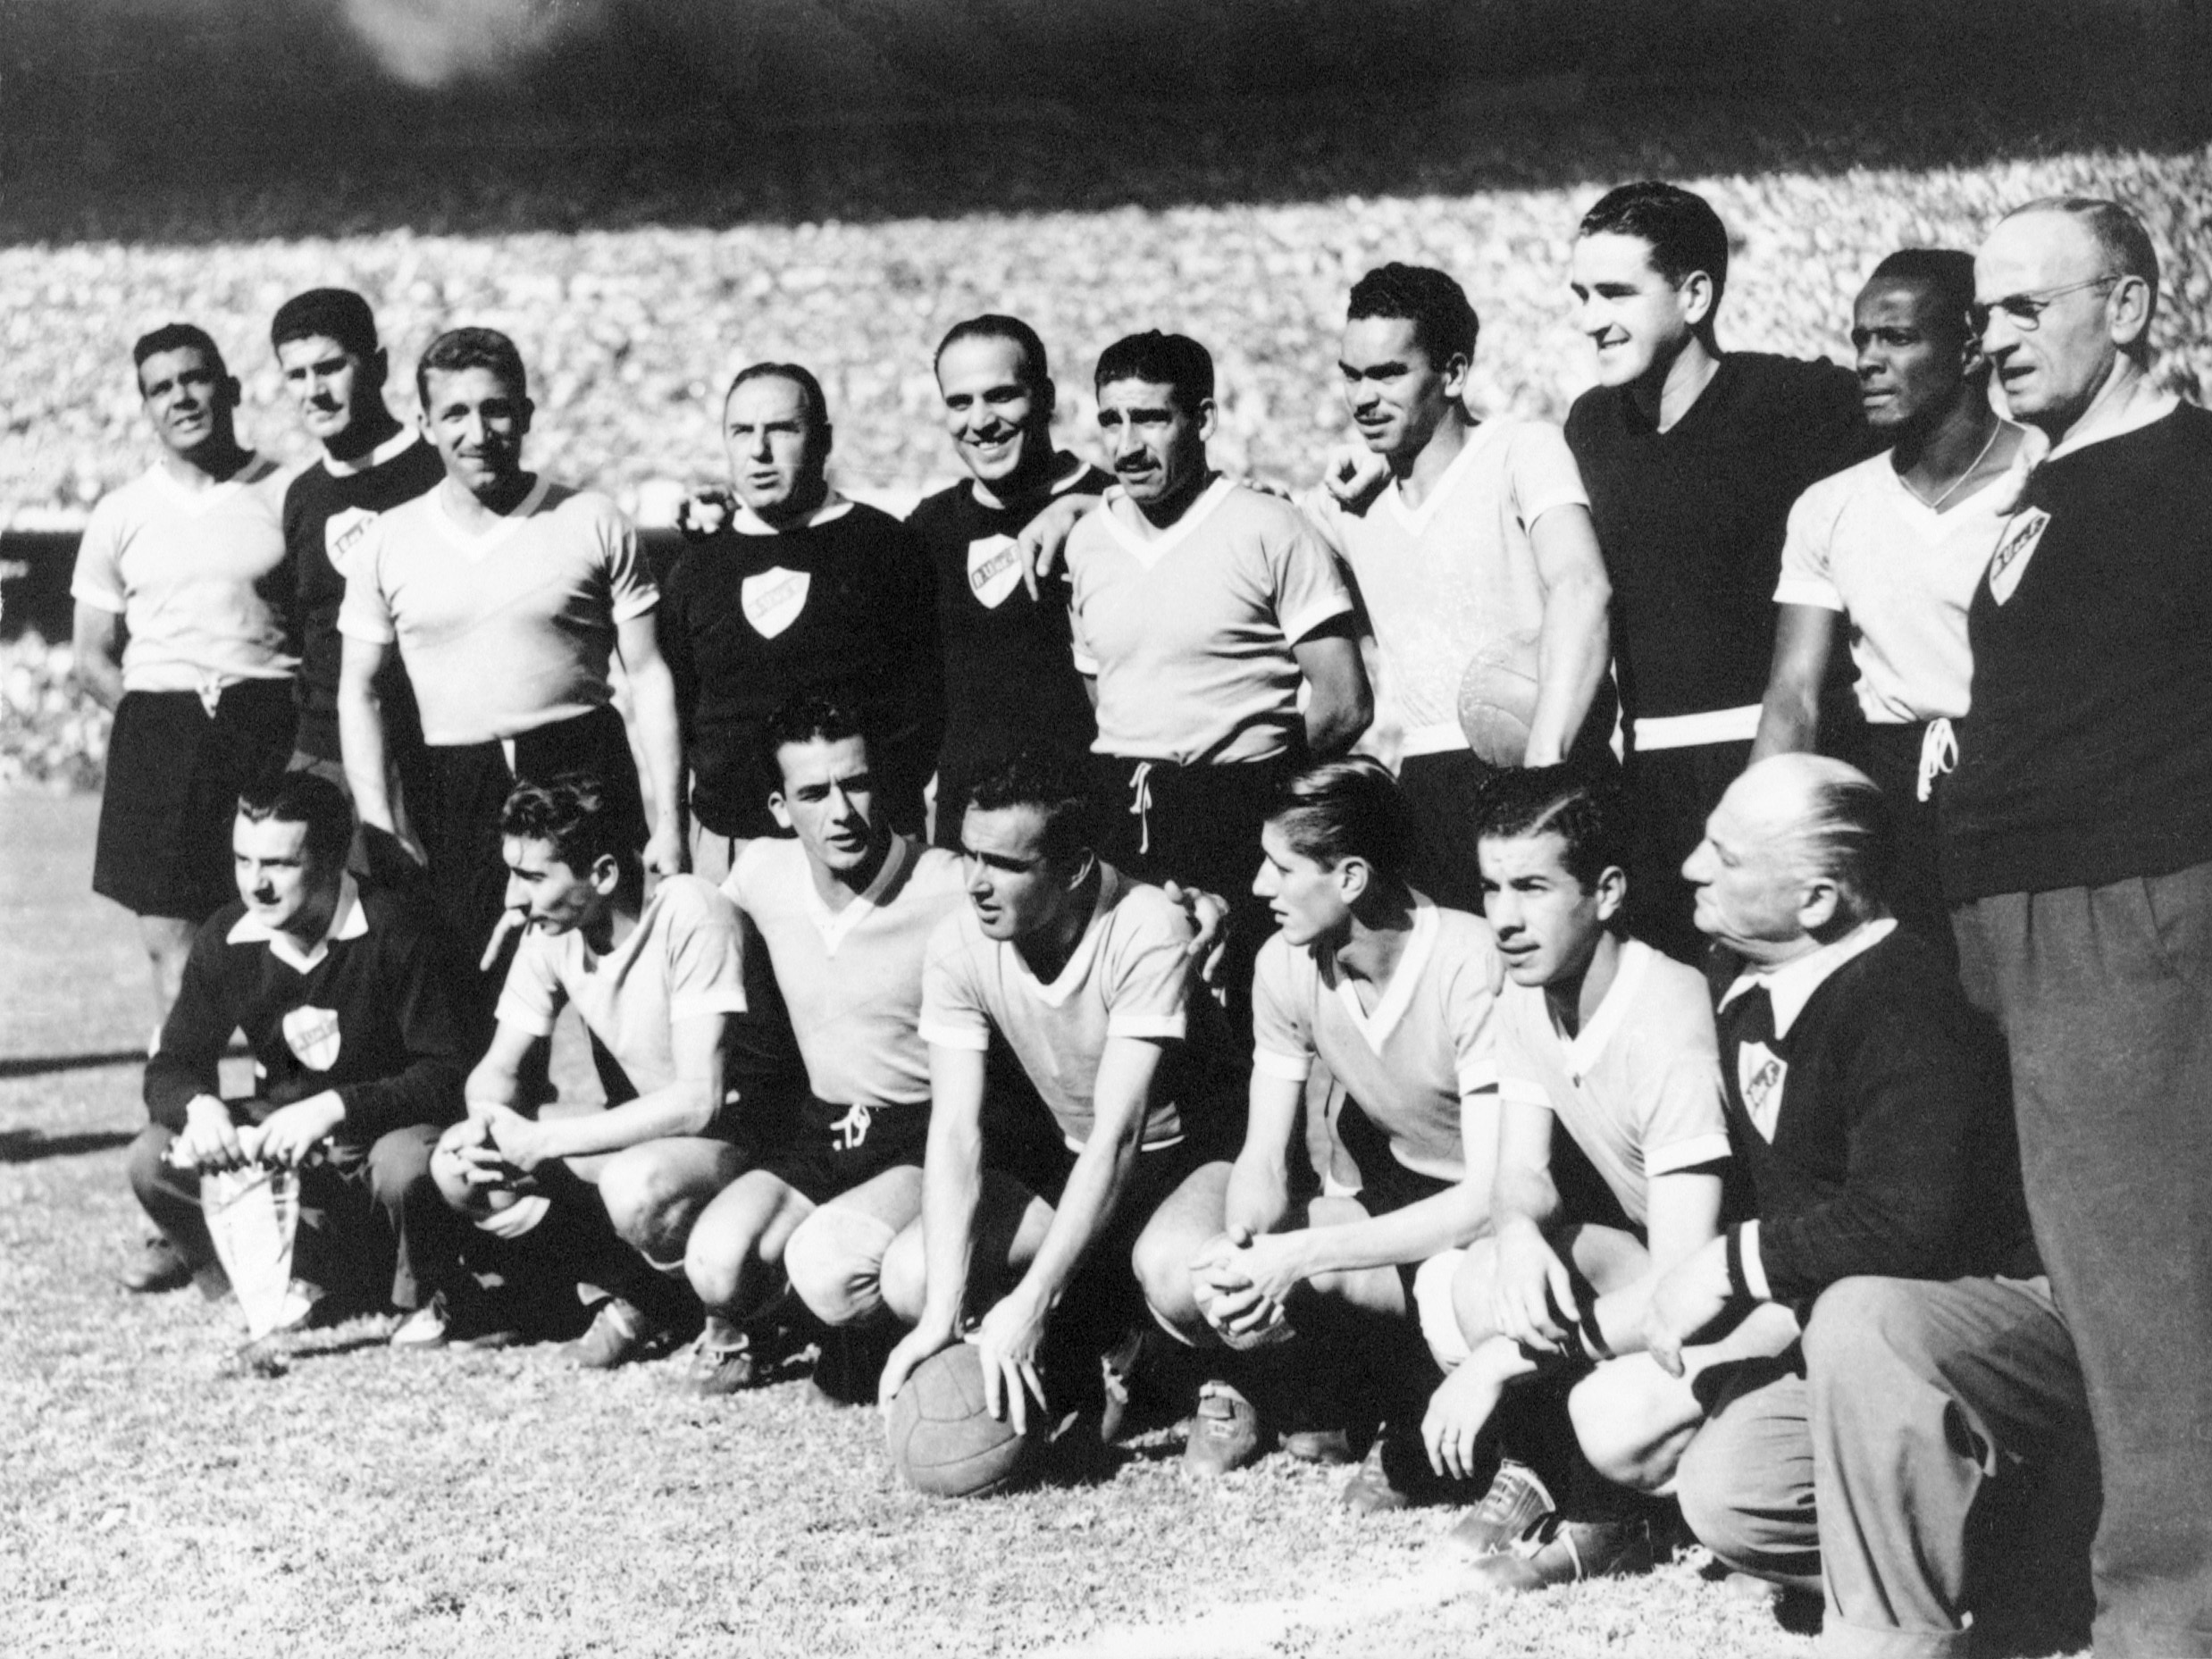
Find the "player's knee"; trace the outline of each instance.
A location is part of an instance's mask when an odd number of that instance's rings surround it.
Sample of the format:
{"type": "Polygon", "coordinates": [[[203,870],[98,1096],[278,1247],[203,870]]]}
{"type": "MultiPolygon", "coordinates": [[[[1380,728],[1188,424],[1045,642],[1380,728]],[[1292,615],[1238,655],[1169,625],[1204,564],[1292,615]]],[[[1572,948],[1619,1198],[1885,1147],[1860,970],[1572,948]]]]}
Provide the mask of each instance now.
{"type": "Polygon", "coordinates": [[[1447,1250],[1423,1261],[1415,1272],[1412,1286],[1413,1309],[1420,1332],[1437,1364],[1448,1373],[1467,1359],[1472,1349],[1462,1330],[1455,1310],[1454,1289],[1465,1251],[1447,1250]]]}
{"type": "Polygon", "coordinates": [[[613,1155],[600,1171],[598,1189],[611,1226],[623,1241],[650,1257],[660,1256],[668,1212],[678,1202],[678,1189],[649,1147],[633,1147],[613,1155]]]}
{"type": "Polygon", "coordinates": [[[1691,1439],[1676,1469],[1674,1493],[1685,1522],[1697,1539],[1727,1565],[1744,1571],[1760,1558],[1761,1551],[1742,1495],[1749,1463],[1749,1449],[1736,1443],[1722,1425],[1709,1422],[1691,1439]]]}
{"type": "Polygon", "coordinates": [[[702,1303],[710,1311],[733,1307],[739,1298],[750,1239],[738,1235],[735,1229],[718,1224],[711,1212],[700,1218],[686,1242],[683,1257],[685,1278],[702,1303]]]}
{"type": "Polygon", "coordinates": [[[414,1202],[420,1194],[438,1189],[431,1169],[437,1132],[426,1127],[410,1126],[388,1132],[373,1143],[366,1160],[372,1197],[387,1211],[398,1211],[414,1202]]]}
{"type": "Polygon", "coordinates": [[[1836,1281],[1820,1295],[1808,1318],[1802,1339],[1807,1369],[1831,1378],[1861,1378],[1899,1366],[1912,1370],[1925,1349],[1925,1324],[1912,1281],[1880,1277],[1856,1277],[1836,1281]]]}
{"type": "Polygon", "coordinates": [[[918,1227],[908,1227],[886,1249],[878,1271],[878,1290],[885,1305],[901,1321],[910,1325],[919,1319],[925,1301],[926,1286],[926,1261],[918,1227]]]}
{"type": "Polygon", "coordinates": [[[1583,1379],[1570,1392],[1567,1403],[1570,1420],[1585,1459],[1606,1479],[1630,1489],[1650,1491],[1663,1485],[1673,1469],[1658,1467],[1660,1442],[1666,1437],[1648,1402],[1637,1388],[1628,1383],[1621,1368],[1599,1370],[1583,1379]]]}
{"type": "Polygon", "coordinates": [[[1135,1279],[1154,1317],[1172,1330],[1189,1334],[1206,1323],[1196,1306],[1190,1270],[1191,1240],[1147,1229],[1138,1239],[1132,1252],[1131,1265],[1135,1279]]]}
{"type": "Polygon", "coordinates": [[[796,1228],[783,1248],[783,1268],[794,1291],[816,1316],[830,1326],[841,1327],[868,1317],[884,1306],[881,1281],[884,1261],[895,1237],[893,1228],[876,1216],[831,1206],[817,1209],[796,1228]]]}

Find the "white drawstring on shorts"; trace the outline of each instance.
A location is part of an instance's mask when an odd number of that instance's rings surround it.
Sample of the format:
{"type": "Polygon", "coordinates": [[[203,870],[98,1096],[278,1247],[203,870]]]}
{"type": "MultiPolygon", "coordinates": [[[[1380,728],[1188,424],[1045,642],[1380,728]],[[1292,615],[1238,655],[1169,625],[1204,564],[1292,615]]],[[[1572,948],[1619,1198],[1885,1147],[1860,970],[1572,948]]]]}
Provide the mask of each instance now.
{"type": "Polygon", "coordinates": [[[1929,722],[1924,731],[1918,767],[1917,799],[1923,803],[1930,800],[1936,778],[1955,770],[1958,757],[1958,749],[1951,720],[1940,716],[1929,722]]]}

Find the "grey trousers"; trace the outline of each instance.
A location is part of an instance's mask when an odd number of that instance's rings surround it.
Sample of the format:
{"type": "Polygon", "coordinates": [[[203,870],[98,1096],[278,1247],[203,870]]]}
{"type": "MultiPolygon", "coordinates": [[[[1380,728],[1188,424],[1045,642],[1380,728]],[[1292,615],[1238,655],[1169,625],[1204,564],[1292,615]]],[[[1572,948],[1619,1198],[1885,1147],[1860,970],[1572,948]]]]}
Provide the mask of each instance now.
{"type": "Polygon", "coordinates": [[[1736,1367],[1680,1464],[1676,1487],[1685,1518],[1701,1541],[1735,1569],[1825,1595],[1822,1653],[1843,1659],[1944,1659],[1967,1651],[1970,1523],[1985,1487],[2023,1463],[2064,1458],[2089,1439],[2088,1420],[2070,1342],[2043,1280],[1973,1278],[1941,1282],[1863,1277],[1837,1283],[1814,1305],[1797,1363],[1783,1361],[1736,1367]]]}
{"type": "Polygon", "coordinates": [[[2212,864],[2099,887],[1987,897],[1954,910],[1963,981],[1971,998],[1998,1018],[2008,1041],[2027,1198],[2042,1259],[2076,1344],[2102,1466],[2103,1514],[2094,1550],[2098,1659],[2212,1655],[2212,864]]]}

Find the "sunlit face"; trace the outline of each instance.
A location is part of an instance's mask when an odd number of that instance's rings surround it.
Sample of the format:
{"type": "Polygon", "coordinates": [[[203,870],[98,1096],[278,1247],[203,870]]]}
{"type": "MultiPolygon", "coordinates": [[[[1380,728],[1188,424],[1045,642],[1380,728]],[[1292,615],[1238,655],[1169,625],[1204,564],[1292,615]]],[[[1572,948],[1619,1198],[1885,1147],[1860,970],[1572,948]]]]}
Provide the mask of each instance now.
{"type": "Polygon", "coordinates": [[[1050,927],[1060,916],[1074,884],[1048,862],[1043,850],[1044,816],[1038,809],[1026,805],[991,809],[969,807],[962,822],[962,838],[968,892],[985,937],[1003,943],[1034,936],[1050,927]]]}
{"type": "Polygon", "coordinates": [[[1319,942],[1333,946],[1345,937],[1353,911],[1345,890],[1342,867],[1326,867],[1295,850],[1278,822],[1265,824],[1260,834],[1263,857],[1252,890],[1265,900],[1287,943],[1301,948],[1319,942]]]}
{"type": "Polygon", "coordinates": [[[221,363],[198,346],[186,346],[149,356],[137,369],[145,409],[163,445],[179,457],[189,456],[213,442],[220,448],[230,444],[233,429],[232,414],[239,396],[237,381],[227,376],[221,363]]]}
{"type": "Polygon", "coordinates": [[[256,821],[240,815],[234,819],[232,840],[234,878],[240,896],[253,917],[275,930],[288,931],[321,899],[327,900],[337,886],[343,872],[318,872],[307,850],[309,825],[270,817],[256,821]]]}
{"type": "Polygon", "coordinates": [[[288,393],[292,397],[305,429],[320,442],[328,443],[342,439],[357,419],[373,418],[381,407],[381,352],[371,363],[328,336],[313,336],[282,342],[275,350],[288,393]]]}
{"type": "Polygon", "coordinates": [[[523,441],[530,429],[534,406],[492,368],[471,367],[456,370],[431,370],[426,377],[427,398],[421,417],[423,431],[440,454],[448,477],[470,493],[487,501],[499,496],[522,476],[523,441]]]}
{"type": "Polygon", "coordinates": [[[1098,419],[1111,469],[1131,500],[1142,506],[1173,502],[1196,490],[1207,472],[1206,445],[1214,429],[1215,409],[1211,398],[1186,411],[1170,386],[1165,383],[1121,379],[1098,387],[1098,419]]]}
{"type": "Polygon", "coordinates": [[[614,859],[603,857],[591,871],[578,872],[564,860],[552,842],[540,839],[507,835],[502,839],[502,855],[509,873],[506,892],[506,909],[521,913],[531,927],[557,935],[593,926],[603,916],[615,884],[614,859]]]}
{"type": "Polygon", "coordinates": [[[1981,341],[2014,418],[2061,428],[2079,418],[2111,374],[2119,351],[2112,329],[2113,308],[2123,284],[2103,281],[2108,264],[2091,231],[2069,214],[2035,212],[2004,220],[1994,230],[1975,258],[1976,302],[1987,312],[1981,341]]]}
{"type": "Polygon", "coordinates": [[[1706,821],[1705,835],[1683,866],[1683,876],[1696,887],[1695,924],[1701,932],[1754,960],[1772,959],[1780,948],[1797,943],[1806,934],[1800,914],[1807,892],[1793,823],[1802,800],[1797,791],[1771,772],[1755,770],[1733,783],[1706,821]]]}
{"type": "Polygon", "coordinates": [[[1620,910],[1623,890],[1620,871],[1608,869],[1595,886],[1587,887],[1566,867],[1566,838],[1554,830],[1514,837],[1487,836],[1479,841],[1478,856],[1484,913],[1491,924],[1509,977],[1517,985],[1538,987],[1573,982],[1587,971],[1611,920],[1620,910]]]}
{"type": "Polygon", "coordinates": [[[783,745],[775,754],[783,785],[769,802],[777,822],[795,834],[809,860],[819,869],[838,873],[863,867],[888,843],[889,829],[876,812],[876,788],[865,738],[851,736],[833,740],[817,739],[783,745]]]}
{"type": "Polygon", "coordinates": [[[1952,405],[1977,349],[1965,339],[1964,319],[1945,316],[1942,297],[1928,285],[1908,280],[1881,278],[1870,282],[1856,298],[1851,335],[1863,408],[1868,423],[1879,432],[1891,432],[1940,414],[1952,405]]]}
{"type": "Polygon", "coordinates": [[[765,375],[736,386],[726,401],[724,417],[724,438],[733,488],[748,507],[769,522],[811,508],[822,492],[828,452],[827,432],[810,414],[803,388],[780,375],[765,375]]]}
{"type": "Polygon", "coordinates": [[[982,336],[961,339],[946,348],[936,365],[945,426],[970,474],[989,487],[1036,478],[1050,458],[1053,396],[1050,381],[1035,381],[1022,347],[1001,337],[982,336]]]}
{"type": "Polygon", "coordinates": [[[1598,381],[1609,387],[1624,387],[1663,373],[1694,335],[1696,326],[1707,313],[1709,291],[1703,284],[1687,281],[1678,287],[1651,262],[1651,245],[1642,238],[1614,232],[1602,232],[1579,238],[1571,255],[1571,285],[1578,302],[1576,323],[1594,342],[1598,381]]]}
{"type": "Polygon", "coordinates": [[[1415,323],[1404,318],[1365,317],[1348,322],[1341,342],[1339,365],[1347,407],[1367,448],[1387,457],[1409,460],[1420,452],[1463,392],[1468,364],[1457,356],[1440,365],[1433,362],[1428,349],[1418,341],[1415,323]]]}

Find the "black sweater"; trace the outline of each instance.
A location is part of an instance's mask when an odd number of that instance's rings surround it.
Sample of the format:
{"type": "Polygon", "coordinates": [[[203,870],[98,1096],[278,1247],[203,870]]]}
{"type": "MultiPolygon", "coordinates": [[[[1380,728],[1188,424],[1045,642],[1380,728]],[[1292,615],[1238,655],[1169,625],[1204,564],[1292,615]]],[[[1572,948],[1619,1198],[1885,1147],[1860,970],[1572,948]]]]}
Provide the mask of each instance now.
{"type": "Polygon", "coordinates": [[[368,928],[357,938],[328,941],[325,955],[303,975],[259,942],[230,943],[228,935],[246,912],[238,901],[211,917],[196,935],[179,992],[145,1075],[144,1097],[153,1121],[181,1130],[195,1095],[220,1095],[218,1062],[234,1030],[243,1031],[257,1064],[256,1098],[278,1107],[335,1089],[347,1114],[333,1137],[349,1146],[365,1147],[393,1127],[455,1121],[462,1115],[464,1075],[458,1032],[432,937],[401,900],[365,889],[359,897],[368,928]],[[336,1018],[335,1053],[331,1052],[328,1018],[336,1018]]]}
{"type": "Polygon", "coordinates": [[[1997,1033],[1967,1002],[1955,978],[1926,943],[1902,928],[1839,968],[1815,990],[1773,1051],[1786,1069],[1772,1142],[1756,1129],[1746,1107],[1739,1061],[1747,1021],[1742,998],[1721,1011],[1719,1025],[1731,1147],[1750,1183],[1759,1219],[1758,1254],[1773,1299],[1802,1307],[1834,1281],[1858,1274],[1934,1279],[1990,1274],[2025,1277],[2040,1271],[2026,1219],[2006,1058],[1997,1033]]]}

